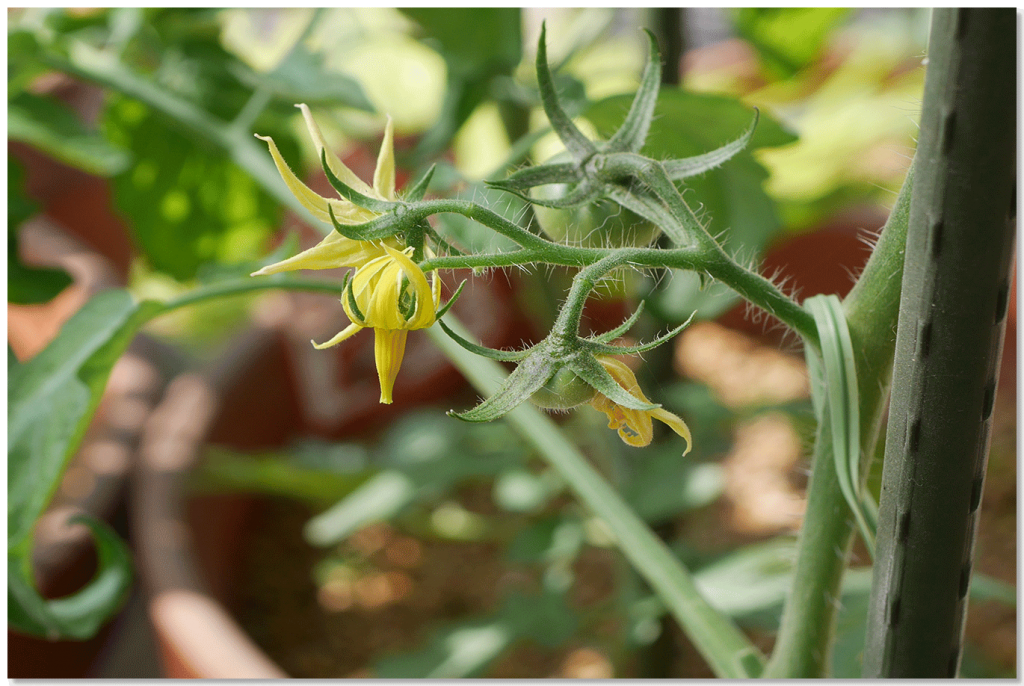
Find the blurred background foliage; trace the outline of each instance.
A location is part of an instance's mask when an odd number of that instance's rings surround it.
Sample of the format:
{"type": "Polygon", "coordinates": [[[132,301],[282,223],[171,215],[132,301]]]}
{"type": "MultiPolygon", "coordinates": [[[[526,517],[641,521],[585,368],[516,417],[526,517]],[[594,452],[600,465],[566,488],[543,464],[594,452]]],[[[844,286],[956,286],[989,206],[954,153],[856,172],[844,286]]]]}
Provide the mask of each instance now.
{"type": "MultiPolygon", "coordinates": [[[[561,151],[539,103],[533,62],[542,18],[548,21],[549,55],[563,104],[590,135],[607,136],[622,122],[647,54],[641,25],[660,35],[663,53],[682,57],[662,92],[644,153],[657,158],[696,156],[737,138],[760,109],[760,122],[749,148],[721,168],[685,182],[684,194],[730,251],[753,263],[793,236],[814,232],[854,208],[889,206],[912,156],[922,85],[928,11],[812,9],[681,10],[681,32],[665,34],[667,10],[558,9],[118,9],[12,10],[9,14],[9,137],[71,167],[108,179],[133,249],[127,287],[137,296],[163,298],[253,270],[286,232],[316,238],[238,159],[232,136],[272,135],[293,168],[306,174],[319,166],[294,103],[311,105],[328,141],[358,173],[367,176],[385,119],[394,120],[400,184],[437,162],[431,194],[473,198],[536,230],[529,205],[485,188],[481,182],[561,151]],[[90,72],[109,75],[91,106],[65,101],[54,68],[89,83],[90,72]],[[139,81],[157,88],[162,108],[147,104],[123,86],[139,81]]],[[[488,545],[504,566],[525,578],[459,619],[432,621],[410,650],[386,650],[369,661],[372,675],[456,677],[501,673],[502,656],[529,642],[579,656],[577,672],[562,664],[561,676],[698,675],[672,665],[672,641],[680,641],[662,606],[618,556],[604,527],[565,495],[563,484],[502,425],[464,426],[432,408],[409,414],[381,434],[337,442],[309,439],[266,454],[213,447],[195,481],[198,492],[253,491],[294,503],[306,520],[299,531],[316,562],[304,570],[330,615],[359,605],[359,581],[379,572],[373,556],[351,542],[380,526],[425,548],[452,542],[488,545]],[[578,584],[594,583],[583,563],[594,549],[613,582],[597,602],[578,603],[578,584]]],[[[705,530],[723,524],[722,496],[730,478],[722,457],[737,450],[738,432],[759,419],[780,417],[806,439],[812,430],[809,403],[798,393],[728,401],[710,374],[682,379],[672,372],[672,354],[657,351],[642,371],[641,384],[693,427],[696,449],[682,460],[677,440],[634,453],[617,441],[596,413],[581,411],[563,419],[566,431],[697,575],[710,600],[764,638],[774,629],[788,584],[795,522],[732,536],[705,530]]],[[[688,318],[714,319],[737,304],[733,293],[683,273],[628,276],[608,297],[632,303],[647,298],[646,334],[688,318]]],[[[242,328],[262,296],[252,295],[179,311],[150,324],[146,330],[201,359],[242,328]]],[[[17,153],[8,162],[8,302],[45,303],[71,282],[62,271],[22,265],[17,248],[19,230],[36,212],[17,153]]],[[[834,666],[838,677],[856,677],[870,572],[848,574],[834,666]]],[[[543,331],[569,278],[559,269],[535,279],[516,274],[516,291],[533,328],[543,331]]],[[[441,233],[474,250],[501,249],[504,240],[459,216],[438,216],[441,233]]],[[[617,210],[601,208],[560,218],[582,235],[605,229],[617,210]]],[[[280,646],[274,655],[287,669],[300,669],[280,646]]],[[[978,674],[999,670],[978,657],[978,674]]],[[[399,582],[388,603],[404,599],[399,582]]]]}

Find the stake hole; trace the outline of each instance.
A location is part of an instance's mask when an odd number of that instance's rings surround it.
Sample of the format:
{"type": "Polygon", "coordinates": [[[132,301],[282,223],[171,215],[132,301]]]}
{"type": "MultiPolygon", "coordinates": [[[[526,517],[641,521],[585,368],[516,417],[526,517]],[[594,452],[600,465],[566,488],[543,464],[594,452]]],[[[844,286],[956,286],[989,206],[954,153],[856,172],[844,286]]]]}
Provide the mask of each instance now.
{"type": "Polygon", "coordinates": [[[933,224],[930,236],[931,236],[931,252],[933,259],[938,259],[941,253],[942,247],[942,241],[944,230],[944,222],[940,219],[933,224]]]}
{"type": "Polygon", "coordinates": [[[899,596],[892,601],[890,606],[889,621],[889,626],[896,626],[899,621],[901,603],[899,596]]]}
{"type": "Polygon", "coordinates": [[[949,111],[945,116],[942,125],[942,149],[944,154],[950,154],[953,145],[956,127],[956,115],[955,111],[949,111]]]}
{"type": "Polygon", "coordinates": [[[919,342],[920,356],[923,358],[927,358],[930,353],[930,346],[932,334],[932,322],[928,321],[924,326],[921,333],[919,342]]]}
{"type": "Polygon", "coordinates": [[[986,420],[991,416],[994,405],[995,383],[995,379],[990,379],[985,388],[984,392],[982,412],[982,419],[986,420]]]}
{"type": "Polygon", "coordinates": [[[899,519],[898,534],[898,540],[900,544],[905,546],[908,543],[911,518],[910,510],[908,510],[900,515],[899,519]]]}
{"type": "Polygon", "coordinates": [[[970,506],[969,512],[973,513],[979,508],[982,497],[983,489],[983,475],[979,475],[973,479],[970,506]]]}
{"type": "Polygon", "coordinates": [[[997,295],[995,316],[995,323],[997,324],[1001,323],[1007,314],[1008,306],[1008,299],[1009,283],[1005,280],[1001,285],[997,295]]]}
{"type": "Polygon", "coordinates": [[[921,419],[915,419],[912,425],[909,438],[909,452],[915,454],[918,452],[920,439],[921,425],[921,419]]]}
{"type": "Polygon", "coordinates": [[[972,566],[971,562],[967,561],[962,568],[959,583],[959,596],[961,599],[965,598],[968,592],[969,588],[972,566]]]}

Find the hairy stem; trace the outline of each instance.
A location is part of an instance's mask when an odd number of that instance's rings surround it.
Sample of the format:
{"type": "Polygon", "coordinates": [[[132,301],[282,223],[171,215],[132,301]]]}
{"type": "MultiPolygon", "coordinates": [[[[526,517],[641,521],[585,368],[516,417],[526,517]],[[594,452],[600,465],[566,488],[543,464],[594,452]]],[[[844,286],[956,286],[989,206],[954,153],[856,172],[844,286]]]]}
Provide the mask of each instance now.
{"type": "MultiPolygon", "coordinates": [[[[853,520],[840,487],[833,454],[830,424],[826,409],[816,439],[804,521],[798,539],[797,558],[791,592],[785,604],[775,648],[765,670],[765,676],[771,678],[822,678],[827,676],[842,582],[855,529],[853,520]]],[[[863,454],[869,457],[873,455],[882,420],[891,374],[911,193],[914,174],[911,168],[876,247],[860,279],[844,302],[853,348],[857,353],[858,386],[861,403],[860,441],[863,454]]],[[[862,479],[869,467],[870,459],[861,459],[862,479]]]]}

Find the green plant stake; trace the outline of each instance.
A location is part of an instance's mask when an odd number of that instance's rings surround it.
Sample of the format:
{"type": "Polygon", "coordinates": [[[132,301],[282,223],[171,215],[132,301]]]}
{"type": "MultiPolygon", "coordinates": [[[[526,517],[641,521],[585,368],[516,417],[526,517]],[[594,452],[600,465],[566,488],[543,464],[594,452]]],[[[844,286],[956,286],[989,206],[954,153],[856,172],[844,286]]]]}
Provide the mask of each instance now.
{"type": "Polygon", "coordinates": [[[864,677],[954,677],[958,673],[974,540],[982,491],[1008,299],[1015,214],[1015,15],[1010,9],[936,9],[934,14],[905,268],[879,516],[878,543],[864,661],[864,677]]]}

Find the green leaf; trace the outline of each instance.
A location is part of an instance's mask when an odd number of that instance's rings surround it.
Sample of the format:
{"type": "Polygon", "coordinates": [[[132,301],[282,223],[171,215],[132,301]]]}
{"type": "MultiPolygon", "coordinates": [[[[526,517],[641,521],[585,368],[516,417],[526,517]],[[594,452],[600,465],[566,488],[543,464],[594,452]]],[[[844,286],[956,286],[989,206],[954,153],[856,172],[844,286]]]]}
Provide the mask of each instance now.
{"type": "Polygon", "coordinates": [[[435,631],[425,646],[406,653],[388,656],[376,661],[372,670],[375,677],[387,679],[425,678],[434,679],[453,679],[477,676],[519,638],[530,638],[552,647],[561,645],[572,637],[579,623],[579,616],[566,603],[564,593],[545,593],[530,596],[514,593],[506,597],[502,607],[497,613],[484,617],[448,624],[435,631]]]}
{"type": "Polygon", "coordinates": [[[447,89],[438,120],[422,137],[415,153],[417,160],[429,159],[447,148],[455,134],[475,110],[491,93],[491,81],[495,76],[509,75],[521,60],[520,8],[459,8],[449,7],[444,9],[430,8],[403,8],[403,12],[419,24],[428,42],[434,42],[446,62],[448,73],[447,89]]]}
{"type": "Polygon", "coordinates": [[[72,523],[82,523],[90,528],[96,545],[98,561],[96,574],[86,586],[72,595],[56,599],[43,599],[32,584],[30,546],[24,545],[9,553],[8,566],[8,622],[10,627],[20,632],[51,639],[66,638],[81,640],[91,638],[125,601],[132,583],[132,565],[128,547],[109,526],[99,521],[83,516],[73,518],[72,523]]]}
{"type": "Polygon", "coordinates": [[[623,489],[623,494],[641,517],[651,523],[664,521],[683,513],[710,504],[722,493],[725,482],[723,470],[717,463],[696,463],[685,458],[680,459],[678,448],[674,445],[667,445],[657,449],[649,449],[642,459],[638,460],[635,471],[623,489]]]}
{"type": "Polygon", "coordinates": [[[112,290],[97,295],[67,322],[53,341],[38,355],[13,370],[8,381],[8,519],[9,547],[19,544],[30,536],[34,523],[43,511],[57,487],[67,462],[74,453],[95,410],[112,367],[141,325],[160,312],[164,305],[150,301],[136,303],[125,290],[112,290]]]}
{"type": "Polygon", "coordinates": [[[281,63],[270,73],[260,74],[248,69],[238,71],[239,78],[254,88],[262,88],[270,92],[278,99],[292,104],[301,103],[348,107],[368,112],[376,111],[358,81],[347,75],[327,69],[321,54],[311,52],[301,45],[297,45],[281,63]]]}
{"type": "Polygon", "coordinates": [[[10,369],[8,384],[8,507],[9,597],[16,609],[10,614],[12,623],[30,634],[87,638],[119,603],[129,582],[128,555],[122,543],[104,526],[86,521],[96,538],[101,568],[92,583],[76,595],[57,601],[42,601],[31,582],[30,559],[33,528],[59,484],[69,459],[73,456],[96,409],[112,367],[141,325],[164,309],[156,302],[135,303],[127,292],[115,289],[94,297],[68,321],[48,347],[27,362],[10,369]]]}
{"type": "Polygon", "coordinates": [[[431,633],[431,637],[425,646],[405,653],[388,656],[378,659],[372,667],[374,677],[389,680],[417,678],[438,679],[455,679],[475,676],[502,653],[514,640],[512,629],[504,619],[499,616],[454,623],[449,624],[431,633]]]}
{"type": "Polygon", "coordinates": [[[200,265],[207,262],[231,264],[259,257],[280,216],[280,207],[251,176],[233,163],[224,153],[166,126],[160,117],[138,102],[121,98],[112,101],[104,114],[108,135],[136,152],[136,161],[132,169],[114,178],[114,193],[117,206],[130,220],[129,226],[152,267],[181,280],[193,279],[200,265]]]}
{"type": "Polygon", "coordinates": [[[88,131],[74,113],[57,101],[23,92],[11,99],[8,104],[8,140],[17,140],[33,146],[61,162],[99,176],[110,176],[125,170],[132,157],[124,150],[114,146],[98,133],[88,131]]]}
{"type": "Polygon", "coordinates": [[[758,53],[763,66],[779,79],[788,78],[817,59],[821,53],[830,34],[850,11],[846,8],[744,8],[735,10],[733,17],[737,33],[751,44],[758,53]]]}
{"type": "Polygon", "coordinates": [[[17,241],[17,232],[20,225],[37,211],[36,205],[24,193],[24,173],[21,167],[13,157],[8,157],[8,267],[7,278],[9,303],[24,304],[35,304],[47,302],[72,283],[71,277],[61,269],[28,267],[21,262],[18,252],[17,241]]]}
{"type": "Polygon", "coordinates": [[[485,8],[464,8],[448,7],[443,9],[431,8],[402,8],[402,12],[419,24],[425,36],[437,42],[440,51],[447,61],[459,70],[498,73],[508,73],[521,61],[521,28],[520,9],[515,7],[485,8]]]}

